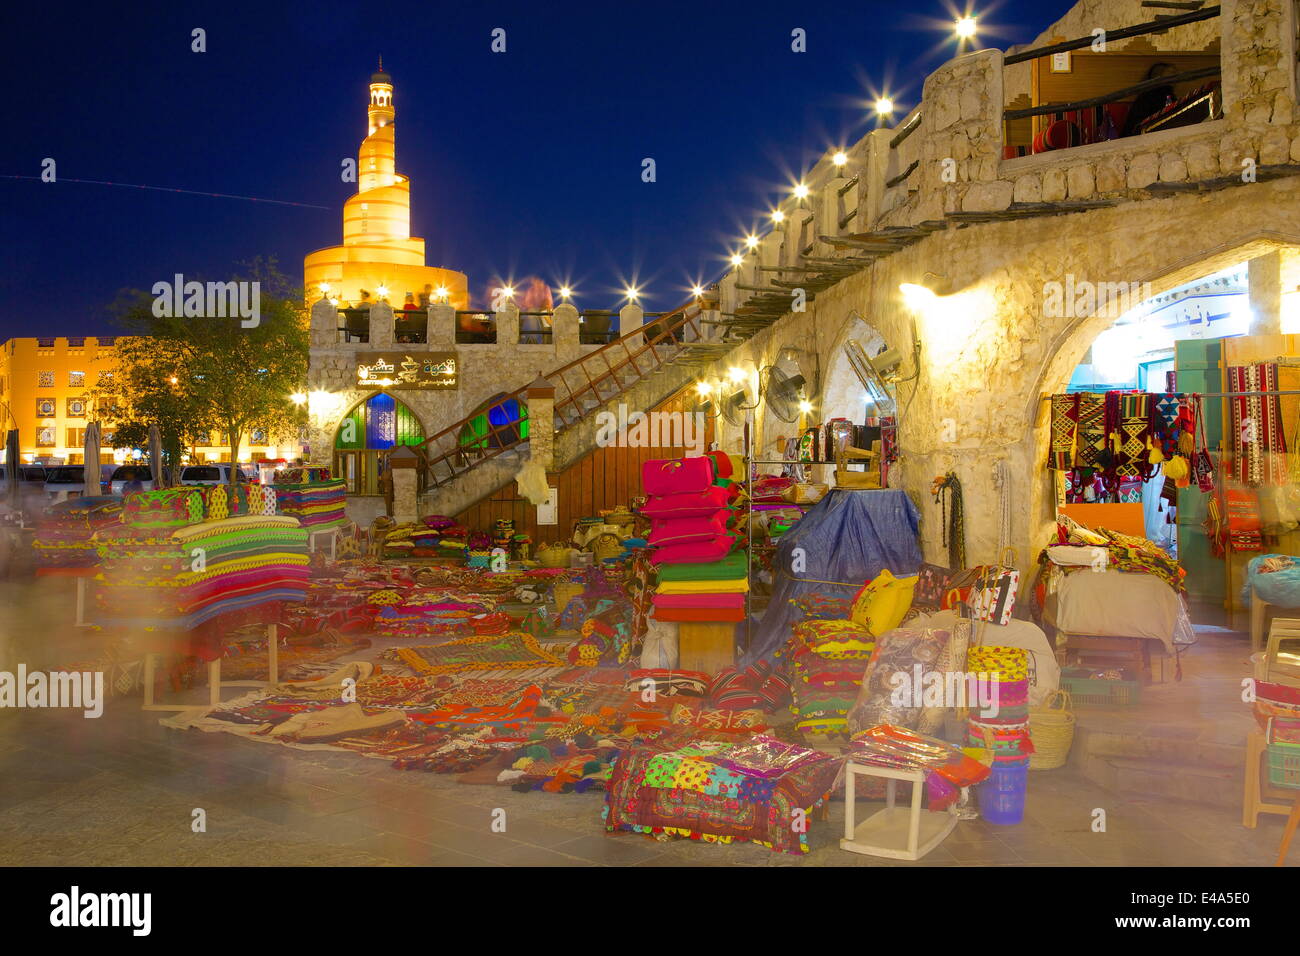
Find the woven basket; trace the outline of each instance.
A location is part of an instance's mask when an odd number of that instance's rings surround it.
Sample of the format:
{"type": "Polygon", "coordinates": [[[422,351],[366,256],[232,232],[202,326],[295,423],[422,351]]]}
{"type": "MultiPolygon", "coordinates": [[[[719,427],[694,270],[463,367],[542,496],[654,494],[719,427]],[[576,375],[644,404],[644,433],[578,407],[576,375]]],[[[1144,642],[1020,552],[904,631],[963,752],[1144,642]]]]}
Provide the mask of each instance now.
{"type": "Polygon", "coordinates": [[[545,545],[538,549],[536,557],[541,567],[548,568],[563,568],[569,566],[572,549],[566,545],[557,543],[549,546],[545,545]]]}
{"type": "Polygon", "coordinates": [[[562,613],[571,600],[584,592],[584,584],[563,580],[556,583],[553,590],[556,614],[562,613]]]}
{"type": "Polygon", "coordinates": [[[1041,707],[1030,709],[1029,730],[1035,749],[1030,759],[1030,770],[1050,770],[1065,766],[1073,742],[1076,718],[1072,711],[1069,691],[1059,690],[1051,695],[1041,707]]]}
{"type": "Polygon", "coordinates": [[[623,546],[616,534],[606,533],[597,537],[591,544],[591,550],[597,561],[602,561],[620,556],[624,550],[623,546]]]}

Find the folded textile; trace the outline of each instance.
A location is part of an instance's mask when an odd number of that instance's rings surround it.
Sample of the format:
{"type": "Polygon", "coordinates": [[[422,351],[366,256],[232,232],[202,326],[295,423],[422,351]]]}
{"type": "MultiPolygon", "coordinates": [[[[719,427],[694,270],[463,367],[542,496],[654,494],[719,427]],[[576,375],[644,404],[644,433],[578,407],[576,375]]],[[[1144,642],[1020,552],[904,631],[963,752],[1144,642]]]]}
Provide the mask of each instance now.
{"type": "Polygon", "coordinates": [[[743,607],[745,603],[744,593],[739,592],[726,593],[664,594],[656,594],[652,599],[653,606],[660,608],[732,608],[743,607]]]}
{"type": "Polygon", "coordinates": [[[747,577],[748,571],[747,555],[742,551],[738,551],[719,560],[705,563],[683,564],[664,564],[657,567],[660,582],[728,580],[747,577]]]}
{"type": "Polygon", "coordinates": [[[715,594],[744,593],[749,592],[749,584],[748,579],[743,577],[732,580],[661,581],[656,590],[656,594],[715,594]]]}
{"type": "Polygon", "coordinates": [[[670,608],[656,607],[653,612],[654,619],[659,621],[676,622],[739,622],[745,619],[745,608],[670,608]]]}

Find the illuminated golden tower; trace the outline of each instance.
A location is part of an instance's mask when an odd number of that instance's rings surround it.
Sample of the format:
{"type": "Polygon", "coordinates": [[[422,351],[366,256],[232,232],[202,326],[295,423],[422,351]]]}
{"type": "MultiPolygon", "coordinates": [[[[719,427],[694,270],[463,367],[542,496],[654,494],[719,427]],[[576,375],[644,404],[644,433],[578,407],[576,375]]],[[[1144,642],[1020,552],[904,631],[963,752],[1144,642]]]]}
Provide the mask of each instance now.
{"type": "Polygon", "coordinates": [[[458,309],[468,309],[467,277],[461,272],[425,265],[425,239],[410,236],[410,179],[396,172],[393,84],[390,76],[383,71],[381,57],[379,71],[372,75],[369,87],[368,132],[359,149],[357,167],[358,192],[346,201],[343,216],[343,244],[317,250],[304,257],[304,286],[309,300],[319,299],[321,283],[329,283],[331,297],[339,297],[341,307],[359,300],[361,289],[369,290],[372,302],[380,297],[382,287],[388,290],[387,300],[399,310],[407,291],[419,296],[427,284],[435,291],[446,288],[451,303],[458,309]]]}

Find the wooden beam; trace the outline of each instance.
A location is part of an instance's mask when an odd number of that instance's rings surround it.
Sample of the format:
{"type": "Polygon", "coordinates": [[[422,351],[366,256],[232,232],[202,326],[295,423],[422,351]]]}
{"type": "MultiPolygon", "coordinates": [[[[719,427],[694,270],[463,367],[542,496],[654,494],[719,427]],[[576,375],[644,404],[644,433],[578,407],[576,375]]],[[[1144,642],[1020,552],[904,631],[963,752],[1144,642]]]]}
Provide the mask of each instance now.
{"type": "Polygon", "coordinates": [[[912,119],[907,122],[889,142],[890,149],[895,149],[913,133],[919,126],[921,122],[923,113],[917,112],[912,119]]]}
{"type": "MultiPolygon", "coordinates": [[[[1221,9],[1218,5],[1210,8],[1195,10],[1176,16],[1162,18],[1130,27],[1106,31],[1107,43],[1127,38],[1165,31],[1173,27],[1214,18],[1220,15],[1221,9]]],[[[1090,34],[1089,36],[1029,50],[1006,56],[1003,61],[1004,66],[1091,46],[1096,41],[1096,37],[1090,34]]]]}
{"type": "Polygon", "coordinates": [[[910,177],[910,175],[920,166],[920,160],[917,159],[902,173],[885,182],[885,187],[888,189],[900,184],[910,177]]]}
{"type": "Polygon", "coordinates": [[[832,245],[843,246],[851,248],[871,250],[887,253],[891,253],[903,247],[905,243],[887,239],[867,239],[850,236],[839,237],[835,236],[819,236],[820,240],[832,245]]]}

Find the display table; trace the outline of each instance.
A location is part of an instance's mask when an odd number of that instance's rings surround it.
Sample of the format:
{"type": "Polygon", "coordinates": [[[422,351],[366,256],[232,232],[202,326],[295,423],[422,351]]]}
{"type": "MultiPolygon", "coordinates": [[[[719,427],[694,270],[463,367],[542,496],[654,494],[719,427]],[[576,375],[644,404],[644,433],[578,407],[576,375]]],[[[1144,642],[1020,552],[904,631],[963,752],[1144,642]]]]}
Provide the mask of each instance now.
{"type": "Polygon", "coordinates": [[[98,567],[81,567],[79,568],[40,568],[35,571],[37,577],[71,577],[76,579],[76,614],[74,626],[79,627],[89,627],[94,626],[86,618],[85,613],[90,586],[90,582],[98,572],[98,567]]]}
{"type": "Polygon", "coordinates": [[[918,770],[909,771],[857,763],[850,759],[845,766],[845,837],[839,842],[842,849],[867,855],[914,861],[921,859],[942,842],[954,828],[958,818],[954,812],[935,812],[922,809],[925,772],[918,770]],[[856,823],[855,780],[858,774],[886,779],[886,806],[860,823],[856,823]],[[895,806],[896,789],[899,780],[912,782],[912,799],[910,808],[895,806]]]}
{"type": "Polygon", "coordinates": [[[221,704],[221,690],[226,687],[268,687],[278,683],[278,624],[270,622],[267,626],[268,654],[268,677],[267,681],[253,680],[221,681],[221,656],[208,663],[209,683],[209,700],[207,704],[168,704],[155,702],[154,691],[156,672],[156,658],[163,652],[154,650],[146,651],[144,655],[144,698],[141,710],[146,711],[178,712],[195,711],[206,711],[221,704]]]}

